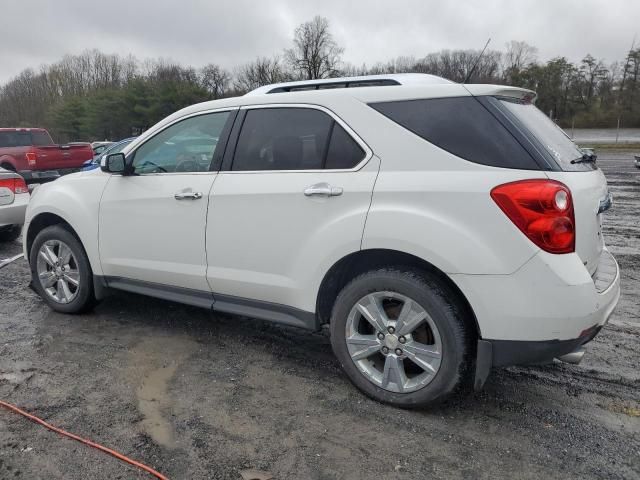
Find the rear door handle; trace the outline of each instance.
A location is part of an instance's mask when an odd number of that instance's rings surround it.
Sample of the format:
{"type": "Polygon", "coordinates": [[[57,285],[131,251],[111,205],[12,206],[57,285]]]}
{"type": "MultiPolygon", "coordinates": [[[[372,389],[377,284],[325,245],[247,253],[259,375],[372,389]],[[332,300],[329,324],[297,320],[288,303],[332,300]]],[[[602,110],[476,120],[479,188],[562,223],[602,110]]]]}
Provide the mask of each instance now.
{"type": "Polygon", "coordinates": [[[323,182],[307,187],[304,191],[304,196],[338,196],[342,195],[343,191],[342,187],[332,187],[329,183],[323,182]]]}
{"type": "Polygon", "coordinates": [[[201,199],[204,195],[200,192],[179,192],[174,195],[175,200],[194,200],[201,199]]]}

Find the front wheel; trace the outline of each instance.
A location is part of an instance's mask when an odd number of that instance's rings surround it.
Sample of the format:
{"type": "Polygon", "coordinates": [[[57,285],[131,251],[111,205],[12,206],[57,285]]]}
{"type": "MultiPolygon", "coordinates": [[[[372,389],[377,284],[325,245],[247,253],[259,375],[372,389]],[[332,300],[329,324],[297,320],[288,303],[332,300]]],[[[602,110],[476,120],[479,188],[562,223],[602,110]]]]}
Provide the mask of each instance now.
{"type": "Polygon", "coordinates": [[[51,308],[62,313],[79,313],[87,310],[93,306],[96,302],[93,290],[93,276],[87,256],[80,242],[72,233],[60,226],[56,225],[44,229],[36,236],[31,249],[29,258],[33,287],[51,308]]]}
{"type": "Polygon", "coordinates": [[[450,290],[443,287],[437,277],[421,272],[397,269],[383,269],[363,274],[351,281],[340,293],[334,306],[330,325],[332,347],[344,370],[355,385],[366,394],[376,400],[405,408],[418,407],[439,402],[451,394],[468,379],[470,344],[469,333],[464,324],[464,310],[450,290]]]}

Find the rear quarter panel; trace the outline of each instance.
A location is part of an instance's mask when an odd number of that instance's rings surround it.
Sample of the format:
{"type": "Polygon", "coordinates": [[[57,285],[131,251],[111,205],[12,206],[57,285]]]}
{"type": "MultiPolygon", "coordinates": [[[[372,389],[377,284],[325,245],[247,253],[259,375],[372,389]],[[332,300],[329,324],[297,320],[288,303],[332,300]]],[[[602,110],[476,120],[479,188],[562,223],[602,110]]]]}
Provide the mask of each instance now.
{"type": "MultiPolygon", "coordinates": [[[[490,274],[511,274],[540,250],[522,234],[491,199],[490,192],[492,188],[503,183],[530,178],[547,178],[544,172],[490,167],[469,162],[435,146],[390,120],[361,101],[345,98],[328,106],[345,119],[382,161],[363,235],[362,248],[399,250],[422,258],[447,273],[490,274]]],[[[462,87],[457,93],[460,97],[470,94],[462,87]]],[[[451,86],[446,87],[441,94],[451,95],[451,86]]]]}

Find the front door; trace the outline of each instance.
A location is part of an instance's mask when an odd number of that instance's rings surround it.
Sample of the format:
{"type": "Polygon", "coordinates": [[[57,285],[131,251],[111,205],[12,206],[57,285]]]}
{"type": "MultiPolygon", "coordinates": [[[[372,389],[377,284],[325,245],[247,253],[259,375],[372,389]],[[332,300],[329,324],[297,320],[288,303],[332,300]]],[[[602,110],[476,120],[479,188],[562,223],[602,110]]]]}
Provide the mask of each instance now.
{"type": "Polygon", "coordinates": [[[112,175],[101,198],[99,228],[99,248],[103,273],[110,281],[133,280],[210,292],[206,279],[205,228],[209,194],[217,174],[211,163],[219,154],[218,145],[224,144],[223,133],[226,124],[232,120],[229,111],[202,114],[177,121],[150,138],[129,154],[128,159],[132,157],[133,175],[112,175]]]}

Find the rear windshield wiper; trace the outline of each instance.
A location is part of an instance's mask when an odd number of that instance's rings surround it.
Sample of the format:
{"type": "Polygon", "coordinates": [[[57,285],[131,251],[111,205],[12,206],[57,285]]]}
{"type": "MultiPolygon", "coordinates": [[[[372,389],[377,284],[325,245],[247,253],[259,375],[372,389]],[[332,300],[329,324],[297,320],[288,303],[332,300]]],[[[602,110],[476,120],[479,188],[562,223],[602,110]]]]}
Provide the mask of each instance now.
{"type": "Polygon", "coordinates": [[[591,162],[595,163],[597,158],[597,155],[593,154],[589,154],[585,153],[581,157],[577,159],[571,160],[571,164],[587,163],[591,163],[591,162]]]}

